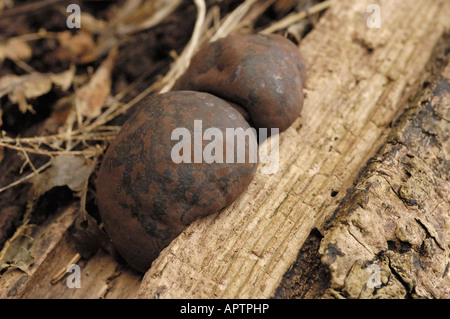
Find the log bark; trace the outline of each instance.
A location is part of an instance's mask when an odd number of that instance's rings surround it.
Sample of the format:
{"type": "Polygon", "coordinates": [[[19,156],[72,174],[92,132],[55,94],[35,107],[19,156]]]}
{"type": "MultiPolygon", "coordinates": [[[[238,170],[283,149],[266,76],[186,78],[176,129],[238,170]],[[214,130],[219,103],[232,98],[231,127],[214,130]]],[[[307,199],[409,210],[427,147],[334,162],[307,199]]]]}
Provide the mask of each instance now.
{"type": "Polygon", "coordinates": [[[298,252],[314,227],[320,228],[333,213],[363,166],[385,140],[388,126],[406,107],[408,98],[412,96],[426,76],[424,68],[444,30],[449,27],[449,4],[442,1],[377,1],[382,10],[382,28],[369,30],[366,25],[366,11],[369,1],[346,1],[335,3],[322,18],[314,30],[302,41],[300,48],[307,61],[308,77],[304,110],[300,119],[287,131],[280,136],[279,169],[275,175],[258,174],[246,193],[230,207],[216,215],[200,220],[192,225],[165,249],[146,274],[138,292],[139,298],[267,298],[273,295],[284,274],[294,262],[298,252]]]}
{"type": "Polygon", "coordinates": [[[450,298],[450,278],[448,269],[450,262],[450,176],[449,172],[450,128],[450,65],[430,95],[425,96],[401,118],[388,142],[374,158],[347,201],[335,213],[336,220],[327,227],[319,250],[322,255],[322,261],[331,271],[331,284],[324,296],[342,296],[350,298],[450,298]]]}

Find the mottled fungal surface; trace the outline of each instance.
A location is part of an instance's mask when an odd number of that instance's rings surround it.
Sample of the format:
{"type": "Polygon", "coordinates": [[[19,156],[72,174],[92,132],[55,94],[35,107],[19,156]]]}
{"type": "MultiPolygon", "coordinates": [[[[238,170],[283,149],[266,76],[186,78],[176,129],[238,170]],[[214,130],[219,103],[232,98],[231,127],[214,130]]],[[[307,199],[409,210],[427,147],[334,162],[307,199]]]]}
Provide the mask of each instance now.
{"type": "MultiPolygon", "coordinates": [[[[247,156],[245,163],[204,163],[194,163],[194,141],[192,145],[192,163],[174,163],[171,152],[179,140],[172,140],[173,129],[184,128],[193,134],[203,132],[194,132],[194,120],[202,120],[203,131],[209,128],[219,129],[225,138],[227,128],[236,128],[249,129],[249,125],[238,112],[223,100],[206,93],[181,91],[162,94],[145,99],[123,126],[117,137],[108,148],[98,175],[97,188],[98,202],[101,216],[108,234],[119,252],[132,267],[142,272],[146,271],[162,249],[166,246],[188,225],[196,219],[219,211],[234,201],[245,190],[255,174],[257,163],[250,163],[247,156]]],[[[255,139],[244,144],[248,155],[250,142],[257,145],[255,136],[249,136],[255,139]]],[[[221,141],[225,149],[230,140],[225,139],[221,141]]],[[[202,140],[203,149],[212,141],[202,140]]]]}
{"type": "Polygon", "coordinates": [[[306,77],[306,73],[303,58],[299,50],[290,40],[278,35],[232,35],[209,44],[199,51],[192,60],[189,68],[174,86],[173,90],[191,90],[210,93],[233,103],[243,108],[249,115],[252,124],[257,128],[279,128],[280,132],[288,128],[299,117],[303,104],[303,94],[302,90],[306,77]]]}

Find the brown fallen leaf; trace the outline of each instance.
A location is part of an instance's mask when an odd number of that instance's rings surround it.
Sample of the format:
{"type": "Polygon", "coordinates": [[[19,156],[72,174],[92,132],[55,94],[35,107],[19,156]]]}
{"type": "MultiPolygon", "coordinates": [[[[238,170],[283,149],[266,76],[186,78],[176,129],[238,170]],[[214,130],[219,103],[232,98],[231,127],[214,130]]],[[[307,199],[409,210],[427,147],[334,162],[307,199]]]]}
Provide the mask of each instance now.
{"type": "Polygon", "coordinates": [[[32,54],[32,50],[28,43],[24,41],[13,38],[4,42],[0,42],[0,64],[4,59],[8,58],[12,60],[28,60],[32,54]]]}
{"type": "Polygon", "coordinates": [[[75,68],[73,66],[68,70],[58,74],[50,73],[46,74],[35,72],[20,76],[10,74],[0,78],[0,97],[8,95],[9,100],[13,103],[17,103],[21,112],[25,113],[27,111],[34,112],[32,106],[28,104],[27,100],[41,96],[47,93],[52,89],[52,85],[54,84],[63,90],[67,90],[72,83],[75,73],[75,68]]]}
{"type": "Polygon", "coordinates": [[[34,260],[34,258],[28,250],[28,246],[33,240],[30,236],[30,231],[33,225],[24,224],[17,229],[15,233],[5,244],[3,248],[0,252],[0,271],[1,271],[7,268],[15,268],[19,269],[28,274],[29,273],[29,269],[34,260]]]}
{"type": "Polygon", "coordinates": [[[111,51],[106,59],[102,63],[92,77],[89,82],[82,87],[76,92],[75,101],[75,107],[81,115],[90,118],[95,118],[101,113],[101,109],[110,94],[111,86],[111,76],[114,65],[114,62],[118,52],[117,47],[111,51]]]}

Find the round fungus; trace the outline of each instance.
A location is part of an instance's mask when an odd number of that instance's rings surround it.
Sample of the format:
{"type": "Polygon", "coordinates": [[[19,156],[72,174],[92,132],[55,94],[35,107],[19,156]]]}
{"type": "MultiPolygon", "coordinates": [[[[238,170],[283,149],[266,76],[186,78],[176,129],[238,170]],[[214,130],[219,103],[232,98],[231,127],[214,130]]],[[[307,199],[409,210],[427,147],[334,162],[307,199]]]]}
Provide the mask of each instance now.
{"type": "Polygon", "coordinates": [[[286,130],[298,117],[303,107],[303,94],[302,89],[306,78],[304,60],[298,48],[290,40],[278,35],[232,35],[207,44],[193,58],[187,71],[176,83],[173,90],[190,90],[210,93],[236,105],[240,111],[245,110],[248,114],[251,124],[257,128],[278,128],[280,132],[286,130]]]}
{"type": "Polygon", "coordinates": [[[210,94],[190,91],[178,91],[160,94],[144,99],[136,108],[106,152],[97,177],[97,196],[99,211],[107,233],[120,254],[136,270],[145,272],[160,252],[195,219],[214,213],[231,204],[246,189],[253,178],[257,167],[257,160],[251,160],[251,145],[257,145],[254,132],[238,111],[225,101],[210,94]],[[248,133],[245,138],[245,143],[239,145],[238,139],[226,134],[229,129],[248,133]],[[238,147],[245,147],[245,160],[229,160],[238,147]],[[208,163],[204,156],[209,155],[218,156],[212,163],[208,163]],[[220,152],[225,160],[220,161],[220,152]]]}

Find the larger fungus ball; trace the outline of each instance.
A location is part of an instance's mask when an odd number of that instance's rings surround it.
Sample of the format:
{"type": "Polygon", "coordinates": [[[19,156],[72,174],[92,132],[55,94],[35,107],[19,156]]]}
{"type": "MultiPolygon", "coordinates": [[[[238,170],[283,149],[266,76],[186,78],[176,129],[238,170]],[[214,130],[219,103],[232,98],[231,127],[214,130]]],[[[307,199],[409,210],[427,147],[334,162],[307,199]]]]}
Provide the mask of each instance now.
{"type": "Polygon", "coordinates": [[[297,46],[287,39],[278,35],[232,35],[207,44],[194,56],[187,71],[176,83],[173,90],[191,90],[210,93],[244,109],[248,114],[252,125],[257,128],[278,128],[280,132],[288,128],[300,115],[303,104],[303,87],[306,80],[306,74],[304,60],[297,46]]]}

